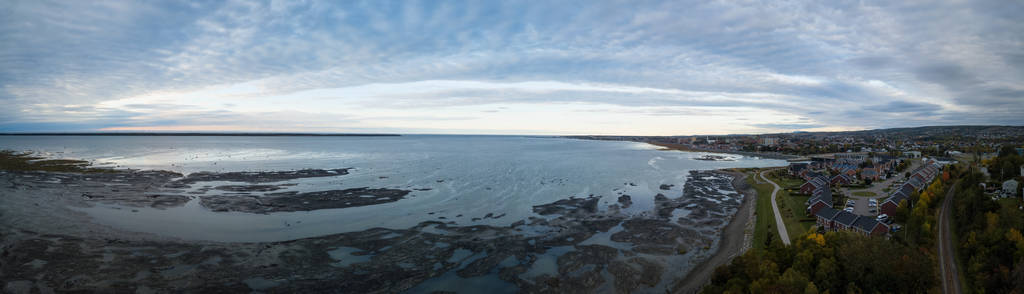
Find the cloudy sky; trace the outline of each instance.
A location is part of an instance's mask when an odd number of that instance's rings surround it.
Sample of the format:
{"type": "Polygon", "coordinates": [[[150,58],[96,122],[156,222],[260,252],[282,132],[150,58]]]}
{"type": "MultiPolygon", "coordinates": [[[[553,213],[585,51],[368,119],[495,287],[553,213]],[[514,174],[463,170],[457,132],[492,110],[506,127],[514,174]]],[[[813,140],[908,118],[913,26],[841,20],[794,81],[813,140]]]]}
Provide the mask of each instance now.
{"type": "Polygon", "coordinates": [[[257,131],[509,134],[628,134],[667,135],[784,132],[799,130],[840,130],[951,124],[1024,124],[1024,4],[1019,1],[734,1],[599,2],[595,1],[367,2],[239,1],[144,3],[88,1],[30,1],[3,1],[0,18],[0,132],[55,131],[257,131]]]}

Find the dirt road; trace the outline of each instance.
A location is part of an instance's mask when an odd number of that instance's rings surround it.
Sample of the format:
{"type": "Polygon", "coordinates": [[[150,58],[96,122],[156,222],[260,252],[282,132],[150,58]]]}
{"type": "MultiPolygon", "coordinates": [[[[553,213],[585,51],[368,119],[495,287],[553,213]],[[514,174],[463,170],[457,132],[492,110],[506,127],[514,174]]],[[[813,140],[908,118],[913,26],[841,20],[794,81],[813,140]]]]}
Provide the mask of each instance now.
{"type": "Polygon", "coordinates": [[[950,232],[950,221],[952,210],[952,201],[956,186],[955,185],[949,189],[944,200],[942,208],[939,215],[939,222],[938,249],[940,261],[940,266],[942,278],[943,292],[948,294],[952,293],[961,294],[961,288],[953,250],[954,250],[950,232]]]}

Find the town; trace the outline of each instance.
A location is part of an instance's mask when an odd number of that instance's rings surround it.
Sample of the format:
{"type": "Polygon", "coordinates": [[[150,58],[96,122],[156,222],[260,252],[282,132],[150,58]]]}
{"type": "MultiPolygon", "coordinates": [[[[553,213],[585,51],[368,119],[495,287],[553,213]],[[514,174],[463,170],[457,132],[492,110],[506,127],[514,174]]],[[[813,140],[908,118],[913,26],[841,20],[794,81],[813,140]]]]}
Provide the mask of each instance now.
{"type": "Polygon", "coordinates": [[[802,132],[752,135],[690,136],[574,136],[578,139],[646,142],[670,150],[692,151],[699,160],[719,160],[721,153],[786,160],[786,166],[758,169],[741,169],[756,199],[752,249],[717,269],[703,293],[792,292],[818,293],[817,289],[842,289],[849,293],[881,291],[897,293],[941,291],[947,293],[976,292],[1010,292],[1019,288],[1024,272],[1024,235],[1024,143],[1024,127],[990,126],[942,126],[843,132],[802,132]],[[751,269],[764,264],[790,264],[790,268],[750,273],[751,269]],[[812,269],[828,268],[836,274],[833,278],[824,278],[812,269]],[[845,260],[847,264],[859,259],[860,265],[834,265],[845,260]],[[792,279],[809,281],[789,284],[792,279]]]}
{"type": "Polygon", "coordinates": [[[802,200],[805,207],[803,215],[793,216],[806,222],[812,217],[818,231],[851,230],[867,235],[886,236],[899,231],[901,221],[915,200],[944,173],[949,177],[946,167],[959,163],[972,163],[988,180],[981,185],[990,198],[1021,198],[1024,194],[1021,176],[1024,172],[1024,163],[1005,162],[994,167],[993,162],[1002,146],[1010,146],[1017,155],[1024,156],[1024,128],[996,126],[943,126],[842,132],[804,132],[752,135],[688,136],[570,136],[579,139],[616,140],[644,142],[672,149],[786,159],[789,163],[787,167],[770,173],[770,178],[783,185],[784,196],[802,200]]]}

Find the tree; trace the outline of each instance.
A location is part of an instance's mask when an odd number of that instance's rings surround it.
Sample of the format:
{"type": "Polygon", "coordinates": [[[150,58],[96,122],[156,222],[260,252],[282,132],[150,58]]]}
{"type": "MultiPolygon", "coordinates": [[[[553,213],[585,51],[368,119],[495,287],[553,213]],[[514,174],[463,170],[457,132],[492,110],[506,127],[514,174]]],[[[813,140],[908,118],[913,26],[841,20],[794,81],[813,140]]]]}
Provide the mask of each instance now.
{"type": "Polygon", "coordinates": [[[999,149],[998,156],[999,157],[1004,157],[1017,154],[1015,147],[1012,145],[1004,145],[999,149]]]}

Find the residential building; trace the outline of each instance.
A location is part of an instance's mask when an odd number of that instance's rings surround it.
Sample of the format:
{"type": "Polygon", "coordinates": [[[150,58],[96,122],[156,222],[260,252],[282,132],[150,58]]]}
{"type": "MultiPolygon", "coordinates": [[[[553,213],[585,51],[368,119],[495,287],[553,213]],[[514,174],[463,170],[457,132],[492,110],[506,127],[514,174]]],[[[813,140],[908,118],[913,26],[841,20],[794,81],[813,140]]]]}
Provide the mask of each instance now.
{"type": "Polygon", "coordinates": [[[889,232],[889,227],[870,216],[861,216],[845,211],[839,210],[830,207],[821,209],[815,214],[817,225],[825,231],[835,231],[848,230],[871,236],[883,236],[889,232]]]}
{"type": "Polygon", "coordinates": [[[806,213],[809,215],[815,215],[820,209],[827,208],[831,208],[833,205],[833,200],[830,187],[826,184],[825,186],[821,187],[814,191],[811,197],[806,204],[808,207],[806,213]]]}
{"type": "Polygon", "coordinates": [[[1015,197],[1019,184],[1018,181],[1017,181],[1013,179],[1009,179],[1011,180],[1004,181],[1002,184],[1002,193],[1001,193],[1003,198],[1015,197]]]}

